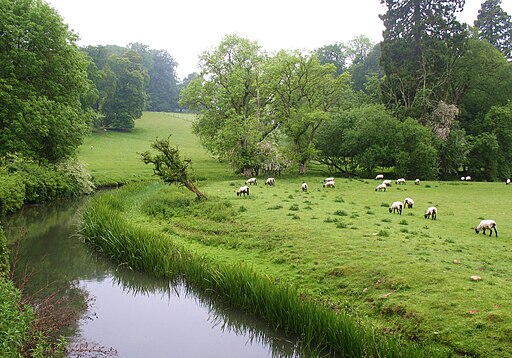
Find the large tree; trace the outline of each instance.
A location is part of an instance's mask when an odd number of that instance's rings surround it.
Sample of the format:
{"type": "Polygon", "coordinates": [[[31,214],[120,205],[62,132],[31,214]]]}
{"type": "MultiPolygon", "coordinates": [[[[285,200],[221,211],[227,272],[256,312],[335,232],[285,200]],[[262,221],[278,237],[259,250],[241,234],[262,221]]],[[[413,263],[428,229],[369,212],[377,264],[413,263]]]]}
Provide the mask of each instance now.
{"type": "Polygon", "coordinates": [[[493,46],[499,50],[510,60],[512,60],[512,25],[511,16],[504,11],[501,6],[501,0],[487,0],[481,4],[481,8],[478,13],[477,19],[474,24],[478,29],[480,38],[489,41],[493,46]]]}
{"type": "Polygon", "coordinates": [[[236,171],[241,171],[247,176],[252,175],[258,171],[260,166],[258,159],[260,152],[259,146],[272,132],[278,124],[272,117],[268,115],[266,103],[268,97],[261,93],[261,86],[260,77],[264,56],[258,44],[235,35],[228,35],[223,39],[218,47],[211,51],[203,53],[200,58],[200,72],[182,92],[181,104],[187,106],[198,113],[197,119],[193,127],[194,132],[199,135],[202,143],[209,151],[221,158],[228,160],[236,171]]]}
{"type": "Polygon", "coordinates": [[[381,0],[387,7],[387,12],[381,16],[385,28],[381,45],[381,62],[386,76],[383,86],[383,93],[386,104],[404,117],[409,115],[421,120],[425,120],[433,108],[442,100],[448,103],[454,103],[454,94],[451,87],[453,68],[457,60],[464,51],[467,36],[463,26],[456,19],[456,13],[462,11],[465,0],[416,0],[412,1],[398,0],[381,0]]]}
{"type": "Polygon", "coordinates": [[[41,160],[54,162],[73,154],[89,131],[93,113],[80,101],[95,89],[87,77],[88,59],[76,47],[77,36],[69,30],[56,11],[43,1],[35,0],[0,0],[0,80],[0,156],[14,151],[41,160]]]}

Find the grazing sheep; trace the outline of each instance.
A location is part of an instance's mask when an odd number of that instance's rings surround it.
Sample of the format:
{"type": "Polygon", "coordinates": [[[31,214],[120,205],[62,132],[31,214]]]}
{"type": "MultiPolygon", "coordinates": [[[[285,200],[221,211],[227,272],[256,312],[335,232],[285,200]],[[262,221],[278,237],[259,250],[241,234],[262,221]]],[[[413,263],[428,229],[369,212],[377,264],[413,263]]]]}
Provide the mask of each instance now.
{"type": "Polygon", "coordinates": [[[375,180],[382,180],[384,179],[384,175],[382,174],[378,174],[375,178],[375,180]]]}
{"type": "Polygon", "coordinates": [[[335,178],[333,177],[329,177],[324,179],[324,183],[332,181],[333,183],[335,180],[335,178]]]}
{"type": "Polygon", "coordinates": [[[301,188],[303,192],[307,192],[308,191],[308,187],[307,183],[303,182],[301,186],[301,188]]]}
{"type": "Polygon", "coordinates": [[[506,181],[506,183],[508,186],[511,182],[511,179],[508,178],[506,181]]]}
{"type": "Polygon", "coordinates": [[[402,202],[396,201],[397,202],[393,202],[391,206],[389,208],[389,212],[391,213],[398,212],[401,216],[403,206],[402,202]]]}
{"type": "Polygon", "coordinates": [[[420,179],[418,178],[416,179],[415,180],[415,185],[420,185],[420,179]]]}
{"type": "Polygon", "coordinates": [[[471,181],[472,177],[471,179],[471,176],[466,176],[465,179],[465,181],[471,181]]]}
{"type": "Polygon", "coordinates": [[[324,187],[330,187],[335,188],[335,182],[333,181],[328,181],[324,183],[323,186],[324,187]]]}
{"type": "Polygon", "coordinates": [[[241,187],[240,187],[236,194],[238,195],[236,196],[242,196],[249,195],[249,187],[247,186],[243,186],[241,187]]]}
{"type": "Polygon", "coordinates": [[[249,178],[245,183],[247,184],[254,185],[252,184],[257,185],[257,179],[255,178],[249,178]]]}
{"type": "Polygon", "coordinates": [[[386,191],[387,186],[384,184],[382,183],[378,185],[375,189],[375,191],[386,191]]]}
{"type": "Polygon", "coordinates": [[[437,208],[435,207],[429,207],[426,212],[424,216],[426,218],[431,218],[432,220],[436,220],[437,214],[437,208]]]}
{"type": "Polygon", "coordinates": [[[275,178],[270,177],[266,179],[265,184],[265,185],[269,185],[270,186],[275,185],[275,178]]]}
{"type": "Polygon", "coordinates": [[[462,181],[466,180],[465,179],[464,175],[463,177],[462,175],[460,179],[462,180],[460,181],[462,181]]]}
{"type": "Polygon", "coordinates": [[[497,233],[496,222],[493,220],[482,220],[479,224],[475,229],[475,232],[478,234],[480,230],[483,230],[483,234],[485,234],[485,230],[488,229],[489,229],[490,233],[489,236],[492,236],[493,228],[494,230],[496,238],[498,236],[497,233]]]}
{"type": "Polygon", "coordinates": [[[404,201],[404,207],[411,208],[413,207],[414,203],[413,199],[412,199],[408,197],[406,197],[404,201]]]}
{"type": "Polygon", "coordinates": [[[390,186],[391,188],[392,181],[390,180],[384,180],[382,183],[387,186],[390,186]]]}
{"type": "Polygon", "coordinates": [[[400,178],[396,180],[396,183],[397,185],[406,184],[406,182],[405,178],[400,178]]]}

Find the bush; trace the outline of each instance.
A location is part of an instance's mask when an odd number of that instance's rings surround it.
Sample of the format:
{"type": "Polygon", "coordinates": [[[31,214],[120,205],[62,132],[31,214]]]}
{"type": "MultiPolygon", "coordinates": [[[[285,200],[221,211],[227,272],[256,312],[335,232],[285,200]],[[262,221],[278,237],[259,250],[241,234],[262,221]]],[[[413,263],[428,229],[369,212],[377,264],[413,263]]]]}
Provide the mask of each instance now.
{"type": "Polygon", "coordinates": [[[25,199],[25,186],[22,179],[22,176],[18,174],[11,174],[4,168],[0,167],[0,215],[5,215],[6,213],[15,211],[19,209],[23,206],[25,199]]]}

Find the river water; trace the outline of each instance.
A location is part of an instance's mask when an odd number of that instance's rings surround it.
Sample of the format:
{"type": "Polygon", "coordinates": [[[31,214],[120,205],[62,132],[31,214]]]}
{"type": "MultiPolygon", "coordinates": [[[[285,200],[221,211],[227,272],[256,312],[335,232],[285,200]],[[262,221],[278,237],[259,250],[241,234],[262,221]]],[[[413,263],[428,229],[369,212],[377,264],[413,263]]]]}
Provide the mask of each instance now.
{"type": "Polygon", "coordinates": [[[207,357],[211,358],[244,357],[300,357],[297,344],[287,337],[277,333],[262,321],[226,306],[201,292],[196,292],[182,283],[172,283],[167,279],[156,278],[140,272],[134,272],[115,264],[91,251],[76,233],[76,226],[84,200],[60,204],[27,208],[18,214],[7,219],[4,225],[13,255],[15,271],[19,281],[28,276],[25,292],[35,296],[45,291],[58,292],[71,299],[75,307],[80,307],[78,320],[71,324],[64,333],[72,343],[69,357],[103,357],[107,356],[130,357],[207,357]]]}

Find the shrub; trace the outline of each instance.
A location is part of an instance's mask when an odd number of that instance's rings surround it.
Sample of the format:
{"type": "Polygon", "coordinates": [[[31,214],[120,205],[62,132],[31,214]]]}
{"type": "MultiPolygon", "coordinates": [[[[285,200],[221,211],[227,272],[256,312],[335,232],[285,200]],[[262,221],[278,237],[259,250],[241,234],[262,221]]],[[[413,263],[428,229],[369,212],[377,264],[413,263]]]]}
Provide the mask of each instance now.
{"type": "Polygon", "coordinates": [[[23,206],[25,199],[25,186],[22,179],[22,176],[16,173],[15,174],[11,174],[7,172],[6,168],[0,167],[0,215],[4,215],[9,212],[13,212],[19,209],[23,206]]]}

